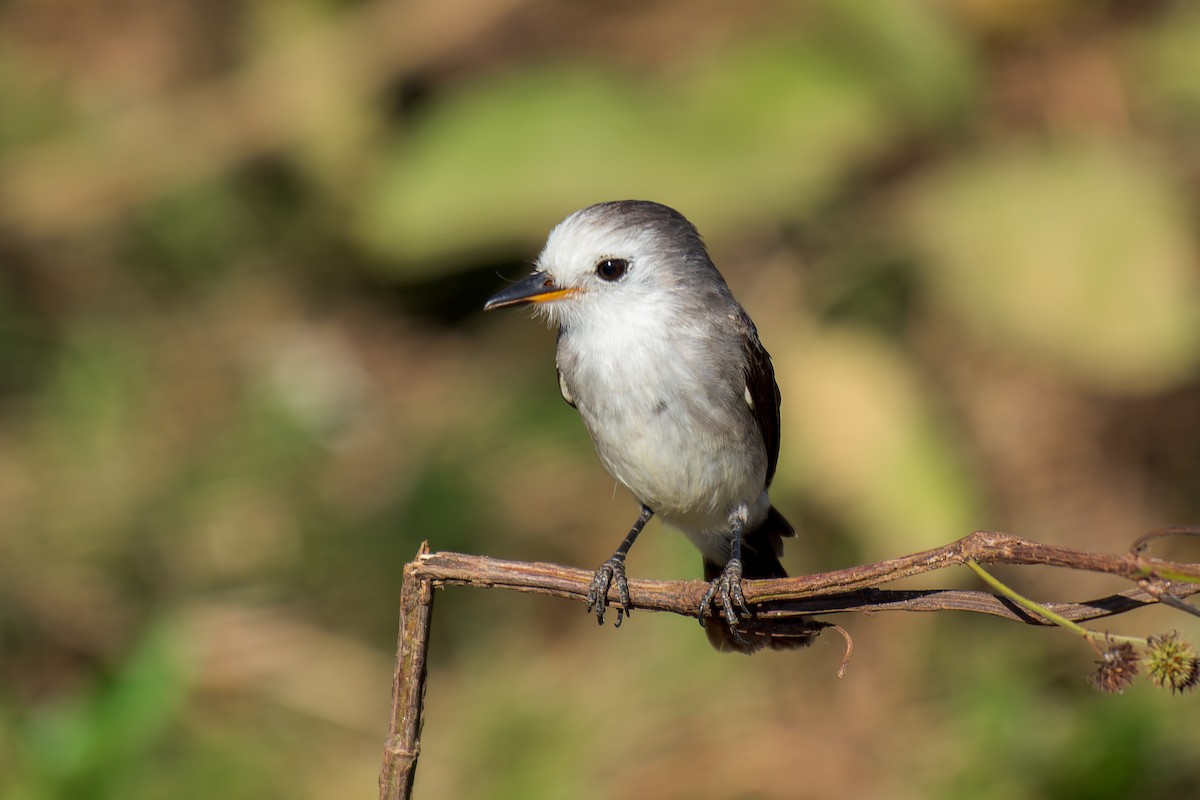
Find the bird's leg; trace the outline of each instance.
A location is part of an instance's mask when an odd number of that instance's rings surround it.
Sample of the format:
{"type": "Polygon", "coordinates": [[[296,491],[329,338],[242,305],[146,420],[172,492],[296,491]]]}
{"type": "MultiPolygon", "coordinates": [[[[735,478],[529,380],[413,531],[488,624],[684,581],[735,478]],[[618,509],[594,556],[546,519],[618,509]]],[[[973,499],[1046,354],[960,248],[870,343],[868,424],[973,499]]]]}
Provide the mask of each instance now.
{"type": "Polygon", "coordinates": [[[730,516],[731,537],[730,556],[721,573],[712,581],[699,606],[699,619],[702,626],[706,624],[706,617],[715,600],[719,599],[721,611],[734,639],[740,643],[745,641],[737,630],[739,609],[746,617],[754,616],[746,601],[742,592],[743,565],[741,559],[741,549],[749,512],[748,506],[742,502],[730,516]]]}
{"type": "Polygon", "coordinates": [[[620,626],[624,616],[631,613],[628,584],[625,573],[625,557],[654,512],[643,504],[639,516],[620,545],[614,553],[595,573],[589,588],[587,610],[595,613],[599,624],[603,624],[605,610],[608,602],[607,596],[610,585],[615,582],[620,603],[617,613],[616,627],[620,626]]]}

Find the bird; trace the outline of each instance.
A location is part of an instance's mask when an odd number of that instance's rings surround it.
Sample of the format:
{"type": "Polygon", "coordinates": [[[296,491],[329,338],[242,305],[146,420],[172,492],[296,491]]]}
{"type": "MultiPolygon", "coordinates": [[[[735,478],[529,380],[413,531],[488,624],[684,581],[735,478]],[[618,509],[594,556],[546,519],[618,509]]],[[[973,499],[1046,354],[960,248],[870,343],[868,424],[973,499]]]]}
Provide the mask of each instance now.
{"type": "Polygon", "coordinates": [[[780,394],[771,360],[755,326],[715,266],[696,227],[677,210],[650,200],[621,200],[595,204],[571,213],[552,229],[530,275],[487,299],[484,311],[526,305],[557,328],[556,365],[560,394],[580,415],[605,470],[637,499],[640,513],[614,554],[597,569],[589,587],[588,608],[602,625],[611,587],[618,598],[616,627],[631,608],[624,560],[652,516],[682,533],[701,552],[708,589],[697,611],[711,643],[718,651],[751,653],[764,648],[785,649],[806,646],[823,623],[808,620],[783,635],[756,627],[742,589],[742,579],[782,578],[788,575],[779,560],[784,539],[797,534],[768,498],[780,451],[780,394]]]}

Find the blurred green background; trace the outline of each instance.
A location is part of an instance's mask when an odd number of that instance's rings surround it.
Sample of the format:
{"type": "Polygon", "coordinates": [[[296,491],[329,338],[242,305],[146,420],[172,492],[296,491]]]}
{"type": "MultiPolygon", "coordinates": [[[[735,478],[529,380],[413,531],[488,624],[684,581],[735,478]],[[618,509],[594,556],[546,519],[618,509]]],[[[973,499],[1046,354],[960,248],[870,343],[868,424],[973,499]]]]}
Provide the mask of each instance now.
{"type": "MultiPolygon", "coordinates": [[[[637,510],[599,467],[581,423],[557,395],[550,332],[517,313],[481,315],[484,298],[528,271],[549,228],[574,208],[634,196],[674,205],[695,222],[773,355],[784,398],[784,449],[772,497],[802,531],[784,559],[794,573],[842,567],[943,543],[983,527],[1064,545],[1119,552],[1144,529],[1200,519],[1200,7],[1181,0],[900,0],[573,2],[562,0],[264,0],[9,0],[0,3],[0,799],[372,797],[382,750],[402,566],[426,538],[433,548],[594,567],[612,552],[637,510]]],[[[963,615],[838,617],[856,637],[856,656],[840,681],[841,638],[827,634],[809,652],[736,657],[712,653],[693,620],[639,613],[617,633],[570,604],[529,596],[451,588],[437,595],[419,798],[1151,798],[1200,796],[1198,702],[1138,683],[1122,696],[1099,696],[1086,684],[1095,654],[1068,635],[963,615]]],[[[700,559],[685,541],[653,523],[629,561],[635,577],[697,578],[700,559]]],[[[1083,599],[1125,587],[1093,575],[1002,569],[1018,588],[1040,599],[1083,599]]],[[[1111,631],[1200,635],[1196,621],[1155,609],[1104,623],[1111,631]]],[[[1186,542],[1156,545],[1155,554],[1199,560],[1186,542]]],[[[936,575],[918,585],[976,585],[967,575],[936,575]]]]}

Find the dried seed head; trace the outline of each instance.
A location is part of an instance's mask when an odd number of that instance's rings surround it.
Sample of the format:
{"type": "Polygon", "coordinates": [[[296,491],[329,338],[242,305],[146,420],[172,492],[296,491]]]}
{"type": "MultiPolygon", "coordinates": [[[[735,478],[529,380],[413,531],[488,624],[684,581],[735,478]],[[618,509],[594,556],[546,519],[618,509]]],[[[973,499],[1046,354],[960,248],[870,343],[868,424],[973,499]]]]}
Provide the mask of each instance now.
{"type": "Polygon", "coordinates": [[[1195,648],[1188,642],[1180,638],[1176,632],[1149,638],[1145,662],[1151,681],[1161,688],[1170,688],[1173,693],[1191,690],[1200,682],[1200,665],[1195,648]]]}
{"type": "Polygon", "coordinates": [[[1112,646],[1102,654],[1102,659],[1097,662],[1098,666],[1092,677],[1093,686],[1100,691],[1108,693],[1121,693],[1132,681],[1138,670],[1138,655],[1130,643],[1121,643],[1112,646]]]}

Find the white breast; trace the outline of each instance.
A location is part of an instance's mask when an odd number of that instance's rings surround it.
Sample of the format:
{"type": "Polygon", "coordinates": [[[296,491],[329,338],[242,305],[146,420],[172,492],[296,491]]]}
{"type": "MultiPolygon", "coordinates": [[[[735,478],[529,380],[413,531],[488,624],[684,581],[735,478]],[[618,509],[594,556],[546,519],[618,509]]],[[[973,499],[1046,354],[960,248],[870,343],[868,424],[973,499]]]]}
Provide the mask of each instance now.
{"type": "Polygon", "coordinates": [[[663,309],[617,309],[617,319],[597,319],[592,329],[565,331],[559,342],[559,369],[607,471],[660,516],[686,529],[725,527],[729,511],[741,501],[758,507],[765,477],[766,460],[763,442],[744,399],[744,378],[739,374],[729,374],[732,359],[718,351],[722,344],[702,337],[692,321],[678,320],[663,309]]]}

